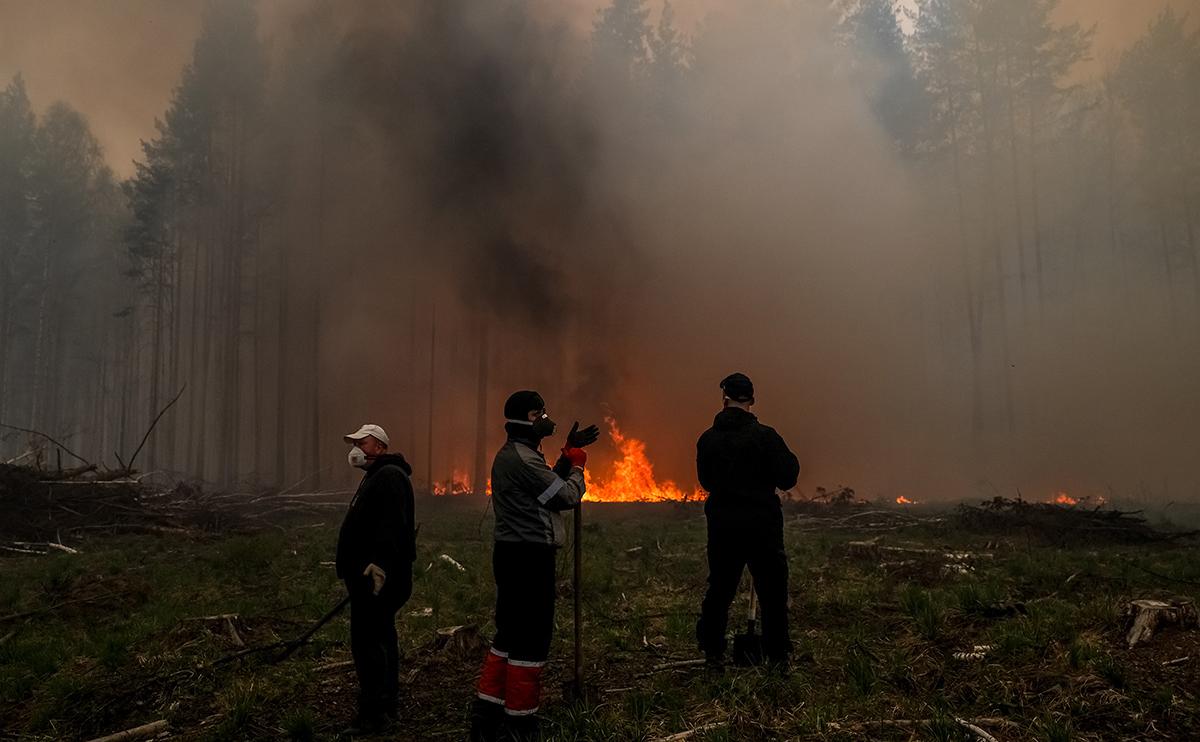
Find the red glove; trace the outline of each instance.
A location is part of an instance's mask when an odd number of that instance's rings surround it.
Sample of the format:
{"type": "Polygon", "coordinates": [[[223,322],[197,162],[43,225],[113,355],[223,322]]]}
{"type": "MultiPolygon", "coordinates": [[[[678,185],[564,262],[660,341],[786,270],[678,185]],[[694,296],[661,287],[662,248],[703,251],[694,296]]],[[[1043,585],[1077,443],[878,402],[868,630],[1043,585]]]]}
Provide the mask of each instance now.
{"type": "Polygon", "coordinates": [[[564,457],[568,459],[572,467],[584,468],[588,456],[582,448],[568,447],[564,447],[561,452],[564,457]]]}

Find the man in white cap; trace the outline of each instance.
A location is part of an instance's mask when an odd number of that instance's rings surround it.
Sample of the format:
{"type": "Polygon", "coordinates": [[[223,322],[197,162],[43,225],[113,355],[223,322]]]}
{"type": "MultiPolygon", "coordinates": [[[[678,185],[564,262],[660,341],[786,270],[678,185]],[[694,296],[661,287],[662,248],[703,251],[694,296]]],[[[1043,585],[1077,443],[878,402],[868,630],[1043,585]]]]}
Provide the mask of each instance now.
{"type": "Polygon", "coordinates": [[[396,721],[399,684],[399,655],[395,622],[396,613],[410,597],[412,588],[412,564],[415,558],[414,503],[411,467],[401,454],[388,453],[388,436],[380,425],[366,424],[343,439],[352,446],[347,457],[350,465],[365,472],[347,511],[339,533],[336,551],[336,575],[344,581],[350,596],[350,626],[352,654],[360,687],[357,715],[347,734],[381,732],[396,721]]]}

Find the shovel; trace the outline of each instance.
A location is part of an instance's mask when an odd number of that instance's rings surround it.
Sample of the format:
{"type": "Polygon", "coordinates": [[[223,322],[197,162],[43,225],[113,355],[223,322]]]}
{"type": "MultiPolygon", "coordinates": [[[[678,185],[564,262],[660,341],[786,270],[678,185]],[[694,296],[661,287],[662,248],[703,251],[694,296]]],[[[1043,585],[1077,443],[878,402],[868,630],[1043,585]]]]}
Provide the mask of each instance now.
{"type": "Polygon", "coordinates": [[[583,675],[582,634],[582,538],[583,534],[581,516],[582,502],[573,513],[573,582],[574,642],[573,677],[563,684],[564,697],[569,701],[585,701],[590,695],[589,690],[586,686],[583,675]]]}
{"type": "Polygon", "coordinates": [[[734,664],[738,666],[753,666],[762,664],[764,660],[762,637],[756,632],[757,626],[756,614],[757,608],[756,593],[754,587],[753,579],[751,577],[749,595],[749,606],[747,616],[747,624],[745,632],[734,637],[732,656],[734,664]]]}

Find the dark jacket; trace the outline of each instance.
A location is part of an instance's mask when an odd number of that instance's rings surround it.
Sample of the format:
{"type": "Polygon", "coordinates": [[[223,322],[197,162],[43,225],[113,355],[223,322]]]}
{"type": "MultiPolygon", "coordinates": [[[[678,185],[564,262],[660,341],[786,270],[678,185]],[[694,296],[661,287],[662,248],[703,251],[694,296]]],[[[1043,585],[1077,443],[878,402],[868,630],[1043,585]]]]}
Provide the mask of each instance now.
{"type": "Polygon", "coordinates": [[[496,455],[491,472],[492,500],[496,517],[494,535],[497,542],[535,543],[561,546],[566,538],[562,511],[578,507],[586,489],[582,469],[573,469],[563,456],[552,469],[547,463],[536,441],[510,434],[509,438],[496,455]]]}
{"type": "Polygon", "coordinates": [[[366,471],[350,504],[340,529],[336,552],[336,571],[339,578],[350,580],[360,577],[368,564],[374,563],[390,576],[394,569],[410,569],[415,557],[414,502],[413,488],[409,476],[413,469],[400,454],[384,454],[376,459],[366,471]]]}
{"type": "Polygon", "coordinates": [[[782,438],[773,428],[759,423],[755,415],[736,407],[729,407],[716,414],[713,426],[702,434],[697,443],[697,471],[700,484],[709,493],[704,510],[709,515],[722,512],[750,511],[779,512],[780,501],[775,489],[788,490],[795,486],[799,475],[800,467],[797,457],[791,452],[782,438]]]}

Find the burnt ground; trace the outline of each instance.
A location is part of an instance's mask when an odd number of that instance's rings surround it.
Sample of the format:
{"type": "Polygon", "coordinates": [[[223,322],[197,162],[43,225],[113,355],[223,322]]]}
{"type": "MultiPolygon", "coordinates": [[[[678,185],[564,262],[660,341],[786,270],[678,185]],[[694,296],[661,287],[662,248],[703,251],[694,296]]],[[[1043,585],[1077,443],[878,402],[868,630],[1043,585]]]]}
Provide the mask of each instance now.
{"type": "MultiPolygon", "coordinates": [[[[650,740],[697,728],[694,740],[819,739],[973,739],[956,718],[969,720],[1001,740],[1200,739],[1200,631],[1171,628],[1134,650],[1124,643],[1124,605],[1137,597],[1195,599],[1200,593],[1200,563],[1190,540],[1111,544],[1098,537],[1053,544],[1012,529],[971,530],[950,509],[864,517],[865,509],[792,509],[788,529],[795,664],[789,677],[738,667],[717,675],[678,662],[695,658],[693,625],[704,582],[704,522],[698,504],[592,505],[585,514],[585,653],[590,697],[580,704],[564,700],[560,689],[570,672],[572,618],[569,554],[560,557],[560,604],[544,709],[548,738],[567,740],[650,740]]],[[[297,636],[343,595],[329,565],[339,517],[332,512],[296,516],[250,533],[93,534],[73,543],[79,554],[14,555],[0,560],[0,725],[3,739],[86,739],[160,719],[169,720],[173,739],[334,739],[353,711],[355,681],[349,665],[347,616],[337,617],[307,646],[280,664],[267,652],[232,654],[297,636]]],[[[401,612],[403,722],[390,739],[464,739],[473,679],[490,626],[490,517],[475,498],[435,498],[420,501],[421,537],[413,597],[401,612]],[[464,625],[448,638],[438,630],[464,625]]]]}

